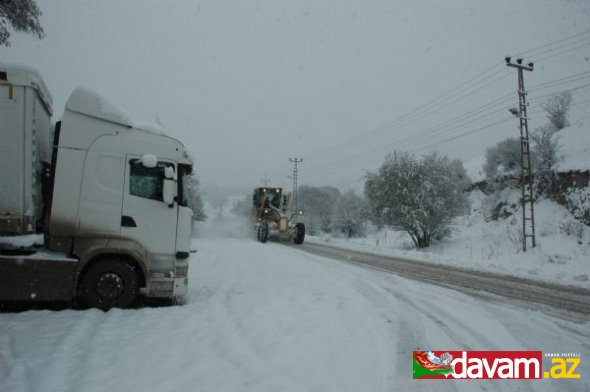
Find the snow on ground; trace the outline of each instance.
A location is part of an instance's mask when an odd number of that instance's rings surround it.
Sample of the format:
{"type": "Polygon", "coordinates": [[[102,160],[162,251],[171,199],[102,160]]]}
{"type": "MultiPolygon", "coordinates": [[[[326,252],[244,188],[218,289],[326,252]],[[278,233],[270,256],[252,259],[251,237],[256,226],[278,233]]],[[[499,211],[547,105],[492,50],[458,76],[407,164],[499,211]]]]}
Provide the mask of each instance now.
{"type": "Polygon", "coordinates": [[[565,208],[547,199],[542,199],[535,204],[535,211],[537,247],[526,252],[522,251],[521,235],[522,225],[518,190],[507,190],[501,197],[517,207],[514,214],[506,219],[487,222],[485,218],[488,213],[486,203],[489,199],[480,192],[474,192],[470,195],[472,206],[471,214],[456,219],[451,237],[424,249],[418,250],[405,232],[382,230],[362,238],[335,238],[329,235],[306,238],[312,242],[329,243],[337,246],[399,257],[458,266],[471,269],[502,273],[550,282],[585,287],[590,287],[590,230],[576,222],[565,208]],[[578,230],[582,230],[582,236],[578,237],[578,230]]]}
{"type": "Polygon", "coordinates": [[[412,351],[417,349],[434,350],[535,350],[582,353],[581,374],[590,374],[590,338],[588,325],[557,319],[539,312],[518,308],[509,302],[484,300],[451,290],[308,254],[294,248],[272,243],[261,244],[252,239],[248,230],[224,236],[224,228],[231,228],[231,219],[221,219],[203,227],[203,232],[219,233],[219,238],[201,238],[196,243],[200,252],[190,260],[190,284],[186,305],[178,307],[101,311],[96,310],[30,311],[0,314],[0,391],[23,392],[48,391],[72,392],[115,391],[362,391],[429,390],[433,391],[514,390],[587,390],[587,380],[487,381],[412,381],[412,351]]]}

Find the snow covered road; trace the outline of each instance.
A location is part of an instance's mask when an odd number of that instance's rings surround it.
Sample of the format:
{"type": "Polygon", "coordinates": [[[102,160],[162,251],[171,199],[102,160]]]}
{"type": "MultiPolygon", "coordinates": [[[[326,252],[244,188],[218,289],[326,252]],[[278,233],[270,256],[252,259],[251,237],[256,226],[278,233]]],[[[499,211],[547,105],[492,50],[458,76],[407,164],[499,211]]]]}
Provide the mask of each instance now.
{"type": "Polygon", "coordinates": [[[540,312],[490,300],[309,254],[297,249],[271,243],[261,244],[249,239],[228,239],[203,239],[198,241],[199,253],[191,259],[189,292],[186,305],[178,307],[102,311],[94,310],[33,311],[0,314],[0,391],[22,392],[51,391],[381,391],[429,390],[435,391],[512,390],[536,391],[563,390],[586,391],[590,372],[590,325],[559,319],[540,312]],[[432,381],[412,380],[412,351],[417,350],[539,350],[553,352],[576,352],[581,354],[581,380],[492,381],[432,381]]]}
{"type": "Polygon", "coordinates": [[[436,284],[444,287],[448,287],[482,295],[487,293],[519,301],[521,305],[533,309],[542,310],[561,317],[565,317],[580,321],[590,321],[590,290],[579,287],[554,284],[508,275],[468,269],[455,266],[443,265],[407,259],[396,258],[365,252],[341,248],[324,244],[307,242],[300,248],[306,251],[315,254],[362,265],[369,266],[423,282],[436,284]]]}

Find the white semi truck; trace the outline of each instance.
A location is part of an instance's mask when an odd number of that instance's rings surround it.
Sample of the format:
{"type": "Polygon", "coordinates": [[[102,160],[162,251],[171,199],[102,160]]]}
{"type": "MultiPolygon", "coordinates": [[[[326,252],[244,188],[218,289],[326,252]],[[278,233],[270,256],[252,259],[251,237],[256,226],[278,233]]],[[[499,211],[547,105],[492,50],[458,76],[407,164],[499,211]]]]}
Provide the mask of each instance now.
{"type": "Polygon", "coordinates": [[[179,299],[186,293],[192,224],[192,211],[187,204],[186,179],[192,170],[192,159],[181,142],[165,135],[159,126],[138,123],[104,97],[88,89],[80,88],[74,90],[67,101],[62,119],[51,129],[52,102],[51,97],[39,73],[25,66],[0,64],[0,301],[67,301],[78,299],[88,306],[104,309],[130,306],[140,296],[179,299]],[[41,245],[21,246],[32,233],[42,233],[41,245]]]}

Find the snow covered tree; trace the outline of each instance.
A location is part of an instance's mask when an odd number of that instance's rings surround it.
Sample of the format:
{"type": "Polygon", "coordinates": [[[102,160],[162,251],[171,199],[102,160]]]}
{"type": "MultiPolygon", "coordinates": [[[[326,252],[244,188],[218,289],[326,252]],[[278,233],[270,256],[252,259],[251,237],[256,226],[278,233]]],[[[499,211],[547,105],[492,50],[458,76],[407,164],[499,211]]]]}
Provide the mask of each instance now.
{"type": "Polygon", "coordinates": [[[304,214],[300,220],[305,223],[307,231],[311,234],[317,233],[319,231],[329,232],[331,228],[332,213],[336,200],[340,196],[340,192],[337,188],[328,186],[320,187],[304,186],[299,187],[298,196],[298,208],[303,209],[304,214]]]}
{"type": "Polygon", "coordinates": [[[204,221],[208,218],[204,211],[204,205],[200,193],[198,189],[199,183],[198,179],[194,176],[190,176],[186,178],[187,182],[185,189],[187,192],[186,196],[188,205],[193,211],[193,219],[196,221],[204,221]]]}
{"type": "Polygon", "coordinates": [[[368,219],[368,209],[365,200],[352,191],[349,191],[339,196],[334,205],[332,216],[332,229],[335,231],[340,231],[346,234],[348,238],[363,234],[364,227],[368,219]]]}
{"type": "Polygon", "coordinates": [[[494,146],[487,148],[485,155],[485,160],[483,168],[485,174],[487,178],[493,178],[497,176],[510,175],[520,175],[521,165],[521,149],[519,139],[515,138],[508,138],[501,141],[494,146]]]}
{"type": "Polygon", "coordinates": [[[572,94],[568,91],[564,91],[559,93],[553,94],[547,102],[541,106],[547,113],[547,117],[554,128],[558,131],[570,125],[567,119],[568,112],[572,101],[572,94]]]}
{"type": "Polygon", "coordinates": [[[11,34],[7,26],[11,26],[14,31],[28,33],[32,34],[41,40],[45,35],[43,29],[39,22],[39,18],[42,14],[34,0],[2,0],[0,3],[0,46],[10,46],[10,38],[11,34]]]}
{"type": "Polygon", "coordinates": [[[421,248],[429,246],[432,239],[441,239],[449,234],[449,224],[453,218],[468,211],[469,203],[465,190],[471,183],[460,160],[452,161],[434,152],[423,157],[421,161],[416,161],[413,155],[406,153],[389,154],[377,173],[368,173],[365,185],[365,193],[373,218],[377,224],[405,231],[409,234],[417,247],[421,248]]]}

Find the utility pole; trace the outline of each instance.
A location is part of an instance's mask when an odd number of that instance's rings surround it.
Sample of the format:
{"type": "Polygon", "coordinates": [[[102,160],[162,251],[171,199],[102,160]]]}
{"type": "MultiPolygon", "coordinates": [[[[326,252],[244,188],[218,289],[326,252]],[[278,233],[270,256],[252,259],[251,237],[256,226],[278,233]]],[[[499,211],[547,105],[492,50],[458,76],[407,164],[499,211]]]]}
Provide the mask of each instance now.
{"type": "Polygon", "coordinates": [[[291,211],[292,223],[294,226],[297,222],[298,212],[298,199],[297,195],[298,191],[297,179],[298,175],[298,163],[302,163],[304,159],[293,158],[289,158],[289,161],[294,163],[293,176],[293,190],[292,194],[293,196],[293,200],[291,206],[291,211]]]}
{"type": "Polygon", "coordinates": [[[516,59],[516,63],[512,63],[510,57],[505,57],[506,65],[517,69],[518,73],[518,84],[519,108],[516,112],[513,108],[511,112],[519,118],[520,139],[521,153],[521,176],[522,210],[522,239],[523,251],[527,251],[527,238],[531,238],[531,242],[533,249],[536,245],[535,235],[534,212],[533,176],[531,168],[531,161],[529,137],[526,96],[527,94],[524,85],[523,71],[533,71],[534,64],[531,62],[524,66],[522,58],[516,59]]]}

